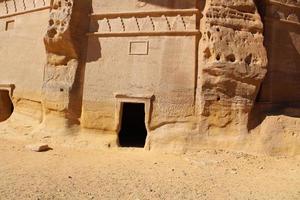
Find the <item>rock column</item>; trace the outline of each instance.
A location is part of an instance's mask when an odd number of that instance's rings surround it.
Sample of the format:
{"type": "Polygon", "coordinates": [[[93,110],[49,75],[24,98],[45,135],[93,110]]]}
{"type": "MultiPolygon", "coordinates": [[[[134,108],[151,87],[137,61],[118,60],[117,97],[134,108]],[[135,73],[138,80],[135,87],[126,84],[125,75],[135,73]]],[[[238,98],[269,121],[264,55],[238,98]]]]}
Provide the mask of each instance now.
{"type": "Polygon", "coordinates": [[[261,84],[267,71],[267,56],[265,48],[263,44],[264,39],[263,32],[263,24],[255,4],[252,0],[207,0],[200,25],[202,36],[199,45],[199,71],[198,76],[197,109],[198,113],[201,118],[201,132],[208,134],[239,134],[247,131],[248,116],[253,106],[261,84]]]}

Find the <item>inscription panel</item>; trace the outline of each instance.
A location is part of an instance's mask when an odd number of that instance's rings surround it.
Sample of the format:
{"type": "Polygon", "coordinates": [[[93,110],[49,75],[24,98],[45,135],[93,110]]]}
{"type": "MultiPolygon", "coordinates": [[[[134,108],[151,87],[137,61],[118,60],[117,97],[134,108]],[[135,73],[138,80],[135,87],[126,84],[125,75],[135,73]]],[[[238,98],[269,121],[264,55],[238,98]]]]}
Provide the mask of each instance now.
{"type": "Polygon", "coordinates": [[[129,55],[148,55],[149,51],[149,42],[147,41],[131,41],[129,47],[129,55]]]}

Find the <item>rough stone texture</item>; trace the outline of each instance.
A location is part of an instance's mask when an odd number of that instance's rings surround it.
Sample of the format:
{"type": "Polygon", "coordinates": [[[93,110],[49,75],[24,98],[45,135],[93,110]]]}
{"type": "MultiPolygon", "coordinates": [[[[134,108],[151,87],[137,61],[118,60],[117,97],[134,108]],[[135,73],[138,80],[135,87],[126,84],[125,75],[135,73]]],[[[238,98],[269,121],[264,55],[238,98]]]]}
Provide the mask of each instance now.
{"type": "Polygon", "coordinates": [[[257,10],[253,1],[222,1],[212,0],[205,3],[207,4],[203,13],[204,17],[201,21],[201,31],[203,35],[199,45],[199,53],[198,98],[199,108],[198,112],[203,116],[205,132],[212,133],[225,134],[226,128],[233,127],[227,132],[234,135],[243,133],[247,133],[248,116],[253,106],[261,84],[266,73],[267,57],[265,49],[263,45],[263,25],[257,10]],[[220,131],[219,128],[224,128],[220,131]]]}
{"type": "Polygon", "coordinates": [[[47,56],[47,63],[44,70],[43,97],[43,103],[46,113],[52,111],[60,113],[66,118],[71,119],[75,117],[70,113],[71,95],[73,88],[74,90],[75,79],[80,65],[81,53],[81,49],[85,40],[85,35],[88,25],[88,14],[90,11],[90,1],[79,0],[75,1],[71,0],[54,0],[51,6],[49,23],[47,33],[44,38],[47,56]]]}
{"type": "MultiPolygon", "coordinates": [[[[297,109],[300,105],[298,77],[299,53],[299,1],[209,0],[204,1],[188,0],[126,0],[116,3],[110,0],[66,0],[42,1],[31,6],[27,1],[22,5],[20,0],[0,1],[0,87],[11,84],[16,88],[10,92],[14,106],[14,112],[11,118],[0,126],[5,128],[25,127],[22,119],[31,124],[27,134],[65,135],[92,138],[85,136],[86,132],[99,133],[98,141],[103,134],[103,144],[118,145],[118,134],[121,128],[123,103],[143,103],[145,107],[145,125],[148,133],[145,148],[153,150],[179,151],[194,150],[205,148],[218,148],[239,150],[256,153],[300,155],[300,136],[298,123],[300,115],[297,109]],[[40,126],[32,125],[29,121],[34,121],[40,126]],[[46,12],[50,9],[50,15],[46,12]]],[[[85,139],[92,143],[97,142],[92,139],[85,139]]]]}

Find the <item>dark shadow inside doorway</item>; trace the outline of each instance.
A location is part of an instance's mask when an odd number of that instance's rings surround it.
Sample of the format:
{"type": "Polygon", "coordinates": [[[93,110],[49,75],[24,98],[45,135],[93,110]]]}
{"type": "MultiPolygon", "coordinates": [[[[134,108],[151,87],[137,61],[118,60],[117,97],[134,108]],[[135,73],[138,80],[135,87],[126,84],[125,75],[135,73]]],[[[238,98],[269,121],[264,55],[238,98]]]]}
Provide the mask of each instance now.
{"type": "Polygon", "coordinates": [[[145,123],[145,104],[141,103],[123,103],[122,118],[121,125],[121,129],[119,133],[119,145],[122,147],[136,147],[143,148],[145,145],[145,143],[147,135],[147,131],[145,123]]]}

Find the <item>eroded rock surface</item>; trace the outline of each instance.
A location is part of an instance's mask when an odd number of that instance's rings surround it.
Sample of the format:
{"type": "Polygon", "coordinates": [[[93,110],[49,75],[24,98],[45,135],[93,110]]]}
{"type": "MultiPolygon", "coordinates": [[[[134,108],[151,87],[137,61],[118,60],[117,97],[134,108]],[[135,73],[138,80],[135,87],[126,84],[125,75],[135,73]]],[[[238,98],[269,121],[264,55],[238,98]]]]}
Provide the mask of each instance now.
{"type": "Polygon", "coordinates": [[[47,32],[44,39],[47,55],[47,62],[44,73],[43,98],[44,106],[46,110],[51,111],[64,112],[67,118],[72,118],[69,108],[72,90],[74,89],[75,78],[79,67],[81,56],[82,47],[85,40],[85,34],[89,24],[88,19],[88,15],[90,11],[90,1],[76,0],[78,1],[68,0],[54,0],[51,6],[50,17],[47,32]]]}
{"type": "MultiPolygon", "coordinates": [[[[235,133],[247,132],[247,128],[248,116],[253,106],[261,84],[267,71],[267,55],[263,43],[264,39],[263,34],[263,25],[259,14],[253,1],[252,0],[242,1],[227,1],[211,0],[207,1],[205,9],[203,13],[204,17],[201,21],[201,31],[203,35],[199,45],[199,88],[199,98],[198,102],[200,102],[199,111],[204,120],[205,126],[210,133],[219,132],[219,128],[229,128],[228,132],[235,133]]],[[[227,131],[223,129],[223,133],[227,131]]]]}

